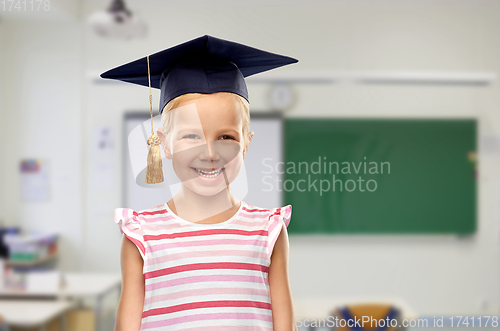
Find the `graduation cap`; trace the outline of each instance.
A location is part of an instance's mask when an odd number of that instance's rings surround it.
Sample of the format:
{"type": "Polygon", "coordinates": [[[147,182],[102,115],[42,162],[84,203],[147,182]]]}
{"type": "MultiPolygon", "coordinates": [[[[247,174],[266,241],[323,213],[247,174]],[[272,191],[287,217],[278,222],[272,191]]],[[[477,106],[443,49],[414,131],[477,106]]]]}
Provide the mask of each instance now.
{"type": "MultiPolygon", "coordinates": [[[[161,89],[159,110],[160,114],[169,101],[181,95],[188,93],[202,93],[231,92],[239,95],[249,101],[247,88],[244,78],[255,74],[297,62],[297,59],[265,51],[238,43],[213,37],[205,35],[142,58],[107,71],[101,74],[102,78],[118,80],[131,83],[161,89]]],[[[154,134],[153,128],[147,144],[151,145],[148,156],[148,166],[146,178],[146,183],[158,183],[163,181],[161,158],[159,146],[161,140],[154,134]]],[[[152,118],[152,104],[150,91],[150,112],[152,118]]]]}

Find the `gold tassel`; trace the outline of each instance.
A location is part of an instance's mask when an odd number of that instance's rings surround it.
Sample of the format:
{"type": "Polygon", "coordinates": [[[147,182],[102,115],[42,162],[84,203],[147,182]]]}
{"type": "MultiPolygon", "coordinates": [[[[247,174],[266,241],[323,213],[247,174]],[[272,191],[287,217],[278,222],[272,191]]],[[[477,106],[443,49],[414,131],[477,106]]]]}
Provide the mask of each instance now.
{"type": "Polygon", "coordinates": [[[151,122],[151,134],[146,143],[151,146],[148,153],[147,161],[146,178],[146,184],[153,184],[160,183],[164,181],[163,172],[162,157],[160,149],[160,139],[154,132],[153,126],[152,103],[151,88],[150,75],[149,60],[149,56],[147,56],[148,69],[149,91],[151,122]]]}
{"type": "Polygon", "coordinates": [[[162,166],[162,156],[160,150],[160,138],[156,134],[152,134],[146,142],[151,146],[148,153],[147,164],[146,179],[146,183],[150,184],[159,183],[164,181],[162,166]]]}

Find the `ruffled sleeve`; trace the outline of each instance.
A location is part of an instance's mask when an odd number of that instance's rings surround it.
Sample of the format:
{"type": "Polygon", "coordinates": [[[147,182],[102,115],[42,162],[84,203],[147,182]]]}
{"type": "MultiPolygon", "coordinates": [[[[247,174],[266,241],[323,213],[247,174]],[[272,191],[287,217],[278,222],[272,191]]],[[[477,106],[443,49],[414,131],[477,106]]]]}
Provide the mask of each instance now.
{"type": "Polygon", "coordinates": [[[136,245],[144,261],[145,259],[145,246],[141,226],[140,218],[134,210],[127,208],[116,208],[115,211],[115,223],[119,224],[120,232],[123,234],[132,242],[136,245]]]}
{"type": "Polygon", "coordinates": [[[287,228],[289,224],[291,219],[292,205],[288,205],[286,206],[273,209],[269,219],[268,236],[268,258],[270,258],[272,254],[275,244],[280,233],[282,229],[282,224],[283,222],[287,228]]]}

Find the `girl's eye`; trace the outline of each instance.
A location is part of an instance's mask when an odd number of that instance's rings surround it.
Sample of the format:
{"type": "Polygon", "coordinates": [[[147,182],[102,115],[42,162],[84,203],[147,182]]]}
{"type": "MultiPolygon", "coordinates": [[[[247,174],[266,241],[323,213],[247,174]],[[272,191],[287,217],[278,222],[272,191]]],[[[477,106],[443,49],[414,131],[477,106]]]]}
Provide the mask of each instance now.
{"type": "MultiPolygon", "coordinates": [[[[191,134],[183,136],[183,140],[184,138],[191,139],[198,139],[200,138],[196,135],[194,134],[191,134]]],[[[232,136],[228,135],[222,135],[221,138],[224,137],[223,141],[224,140],[231,139],[235,140],[234,139],[232,136]]]]}

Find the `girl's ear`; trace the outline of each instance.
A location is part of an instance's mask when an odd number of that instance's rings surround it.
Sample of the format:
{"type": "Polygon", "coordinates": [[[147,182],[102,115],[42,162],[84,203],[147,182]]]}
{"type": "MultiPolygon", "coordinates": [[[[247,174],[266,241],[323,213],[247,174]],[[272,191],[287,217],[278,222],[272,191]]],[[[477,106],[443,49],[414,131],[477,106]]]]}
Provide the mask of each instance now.
{"type": "Polygon", "coordinates": [[[243,158],[245,158],[246,153],[252,140],[252,138],[254,134],[254,133],[255,132],[251,131],[247,134],[249,135],[248,139],[248,143],[245,147],[244,151],[243,152],[243,158]]]}
{"type": "Polygon", "coordinates": [[[161,127],[157,129],[157,134],[160,139],[161,143],[161,145],[163,148],[165,155],[168,159],[172,159],[172,154],[170,150],[170,146],[169,145],[165,134],[162,127],[161,127]]]}

